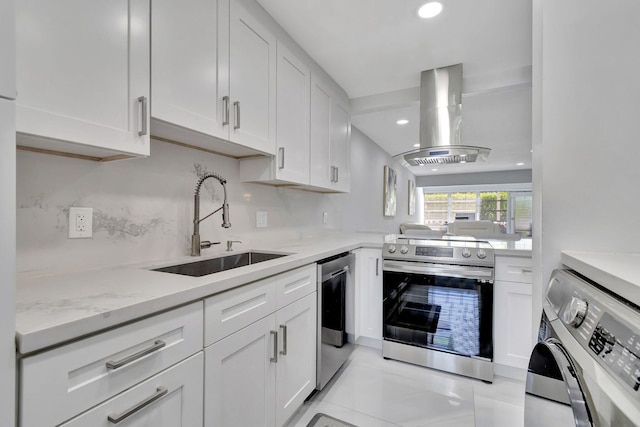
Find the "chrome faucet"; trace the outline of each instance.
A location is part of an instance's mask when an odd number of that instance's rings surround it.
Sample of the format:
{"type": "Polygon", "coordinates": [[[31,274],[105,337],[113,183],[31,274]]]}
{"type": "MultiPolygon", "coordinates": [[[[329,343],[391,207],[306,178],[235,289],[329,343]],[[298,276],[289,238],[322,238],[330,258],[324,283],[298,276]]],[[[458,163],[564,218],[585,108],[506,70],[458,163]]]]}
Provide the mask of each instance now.
{"type": "Polygon", "coordinates": [[[199,227],[200,222],[201,222],[221,210],[222,210],[222,218],[223,222],[221,226],[224,228],[230,228],[231,226],[229,219],[229,206],[227,202],[226,179],[215,173],[208,173],[199,178],[197,183],[194,196],[194,218],[193,222],[194,226],[194,231],[192,237],[191,256],[201,256],[201,249],[210,247],[215,244],[220,244],[220,242],[202,241],[200,240],[199,227]],[[199,218],[200,204],[200,190],[203,183],[207,178],[216,178],[222,186],[224,191],[224,198],[222,206],[201,219],[199,218]]]}

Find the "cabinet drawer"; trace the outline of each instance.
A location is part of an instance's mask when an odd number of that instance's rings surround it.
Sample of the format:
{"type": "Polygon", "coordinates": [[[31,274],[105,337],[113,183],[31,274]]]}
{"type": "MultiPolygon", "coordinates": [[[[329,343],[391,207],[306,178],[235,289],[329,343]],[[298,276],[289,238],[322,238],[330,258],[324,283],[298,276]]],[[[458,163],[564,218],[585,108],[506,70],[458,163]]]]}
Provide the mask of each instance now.
{"type": "Polygon", "coordinates": [[[175,366],[151,378],[110,400],[92,409],[64,424],[60,427],[114,427],[120,417],[122,423],[128,427],[152,426],[157,427],[185,427],[202,426],[203,420],[203,353],[201,352],[175,366]]]}
{"type": "Polygon", "coordinates": [[[280,274],[277,278],[276,299],[278,309],[283,307],[317,290],[317,268],[316,264],[312,264],[280,274]]]}
{"type": "Polygon", "coordinates": [[[20,415],[22,427],[56,425],[100,403],[188,357],[202,349],[203,324],[202,302],[198,302],[50,350],[21,360],[20,415]]]}
{"type": "Polygon", "coordinates": [[[496,280],[526,283],[532,283],[532,259],[529,257],[496,257],[495,272],[495,278],[496,280]]]}
{"type": "Polygon", "coordinates": [[[269,278],[216,295],[205,300],[205,346],[210,345],[229,335],[274,312],[276,308],[275,278],[269,278]]]}

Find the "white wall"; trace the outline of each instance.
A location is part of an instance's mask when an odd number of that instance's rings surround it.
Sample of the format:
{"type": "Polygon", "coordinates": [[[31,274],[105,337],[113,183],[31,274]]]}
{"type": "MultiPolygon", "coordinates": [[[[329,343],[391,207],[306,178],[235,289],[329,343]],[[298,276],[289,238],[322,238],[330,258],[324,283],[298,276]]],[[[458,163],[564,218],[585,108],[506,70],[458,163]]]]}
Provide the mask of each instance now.
{"type": "MultiPolygon", "coordinates": [[[[535,293],[540,303],[551,270],[560,266],[560,251],[568,250],[639,253],[640,229],[635,225],[640,206],[638,154],[640,150],[640,77],[640,24],[640,1],[614,0],[603,3],[591,0],[539,1],[534,3],[534,32],[541,33],[541,42],[534,51],[534,106],[541,117],[534,116],[534,142],[540,136],[542,153],[534,153],[534,189],[542,193],[541,221],[538,217],[533,224],[543,224],[534,239],[541,237],[542,246],[534,256],[541,273],[537,276],[535,293]]],[[[535,315],[540,316],[540,304],[535,315]]]]}
{"type": "Polygon", "coordinates": [[[408,180],[416,180],[415,176],[385,152],[363,133],[356,128],[352,126],[351,143],[351,193],[344,203],[344,228],[349,230],[364,231],[379,231],[389,233],[399,233],[399,223],[406,222],[420,222],[421,200],[416,199],[416,213],[410,217],[408,213],[408,180]],[[385,164],[397,172],[397,208],[395,217],[383,217],[383,188],[384,184],[383,171],[385,164]]]}
{"type": "MultiPolygon", "coordinates": [[[[407,186],[408,173],[400,167],[395,168],[399,174],[399,214],[394,218],[382,218],[382,168],[384,164],[392,165],[391,158],[369,139],[354,129],[352,141],[352,192],[348,194],[325,194],[239,182],[239,161],[154,140],[150,158],[99,163],[22,151],[17,154],[17,265],[20,272],[75,270],[169,259],[189,254],[193,214],[193,194],[199,172],[218,172],[227,179],[231,229],[222,229],[220,212],[201,223],[201,238],[216,241],[241,240],[238,250],[264,244],[273,238],[295,238],[303,235],[340,230],[375,230],[395,232],[401,219],[406,220],[407,186]],[[85,206],[94,208],[94,234],[92,239],[67,239],[68,210],[70,206],[85,206]],[[255,215],[257,210],[268,211],[268,228],[255,228],[255,215]],[[328,212],[328,224],[322,224],[322,212],[328,212]]],[[[222,188],[215,179],[206,180],[201,193],[201,217],[221,205],[222,188]]],[[[202,251],[204,254],[222,251],[222,246],[202,251]]]]}

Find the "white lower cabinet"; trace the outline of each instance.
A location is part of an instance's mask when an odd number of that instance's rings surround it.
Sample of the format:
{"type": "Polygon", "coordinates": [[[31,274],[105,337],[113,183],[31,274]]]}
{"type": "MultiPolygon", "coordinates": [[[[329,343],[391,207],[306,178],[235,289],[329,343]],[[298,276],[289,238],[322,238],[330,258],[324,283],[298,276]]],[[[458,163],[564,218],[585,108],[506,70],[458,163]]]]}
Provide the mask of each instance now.
{"type": "Polygon", "coordinates": [[[533,342],[532,313],[531,257],[496,256],[496,264],[494,290],[494,359],[497,374],[523,379],[527,368],[533,342]]]}
{"type": "Polygon", "coordinates": [[[201,426],[203,422],[203,385],[202,381],[203,373],[203,354],[200,352],[188,359],[143,382],[100,405],[63,424],[62,427],[109,427],[120,424],[130,427],[192,427],[201,426]]]}
{"type": "Polygon", "coordinates": [[[275,395],[272,390],[275,380],[276,365],[271,360],[275,352],[275,317],[271,315],[258,321],[205,349],[205,426],[217,427],[228,426],[275,426],[275,395]]]}
{"type": "MultiPolygon", "coordinates": [[[[296,291],[301,293],[300,297],[292,302],[285,298],[279,298],[278,310],[256,321],[247,316],[244,327],[205,348],[205,414],[204,425],[209,427],[262,426],[282,426],[301,405],[306,397],[314,390],[316,382],[316,342],[317,292],[308,283],[315,283],[315,264],[263,280],[254,288],[249,285],[247,297],[243,302],[239,295],[234,295],[230,304],[205,301],[207,323],[220,318],[214,313],[210,315],[208,310],[228,306],[230,311],[242,316],[238,308],[243,306],[252,313],[256,313],[256,307],[263,307],[264,292],[255,293],[259,289],[264,290],[265,282],[270,280],[275,291],[285,295],[287,289],[291,290],[290,295],[297,295],[296,291]]],[[[224,293],[211,299],[229,300],[224,293]]]]}
{"type": "Polygon", "coordinates": [[[276,426],[282,426],[302,404],[307,396],[316,388],[316,346],[317,294],[315,292],[277,311],[276,314],[276,324],[278,328],[280,345],[276,367],[276,381],[275,385],[276,397],[276,426]]]}
{"type": "Polygon", "coordinates": [[[136,385],[202,350],[203,320],[202,300],[170,311],[31,356],[20,359],[20,403],[19,414],[21,427],[37,427],[58,425],[136,385]]]}
{"type": "Polygon", "coordinates": [[[356,338],[360,344],[377,347],[380,346],[383,335],[382,327],[383,319],[382,297],[383,293],[382,253],[381,249],[367,248],[362,248],[354,251],[356,258],[356,299],[356,338]]]}

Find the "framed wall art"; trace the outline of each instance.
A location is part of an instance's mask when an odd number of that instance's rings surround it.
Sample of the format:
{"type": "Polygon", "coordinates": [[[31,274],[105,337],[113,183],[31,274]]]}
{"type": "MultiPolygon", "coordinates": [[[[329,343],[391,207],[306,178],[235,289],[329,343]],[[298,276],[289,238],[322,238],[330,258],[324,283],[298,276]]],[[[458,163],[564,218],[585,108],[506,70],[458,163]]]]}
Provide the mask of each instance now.
{"type": "Polygon", "coordinates": [[[410,215],[414,215],[415,213],[415,182],[412,180],[408,180],[408,214],[410,215]]]}
{"type": "Polygon", "coordinates": [[[385,165],[384,168],[384,216],[389,216],[393,217],[396,213],[397,197],[397,176],[396,171],[385,165]]]}

